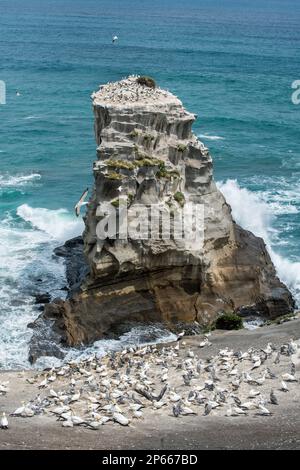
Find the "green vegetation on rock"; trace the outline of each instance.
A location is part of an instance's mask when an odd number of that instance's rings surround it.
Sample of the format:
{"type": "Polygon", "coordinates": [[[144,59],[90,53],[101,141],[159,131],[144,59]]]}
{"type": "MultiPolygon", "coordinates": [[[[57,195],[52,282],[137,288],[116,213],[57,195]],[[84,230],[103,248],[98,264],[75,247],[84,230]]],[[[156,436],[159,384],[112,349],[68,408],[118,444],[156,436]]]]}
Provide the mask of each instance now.
{"type": "Polygon", "coordinates": [[[106,164],[109,168],[120,169],[134,170],[135,166],[133,163],[125,160],[116,160],[112,159],[110,160],[106,160],[105,162],[106,164]]]}
{"type": "Polygon", "coordinates": [[[137,83],[140,85],[145,86],[151,88],[156,88],[156,83],[154,79],[148,76],[141,76],[137,78],[137,83]]]}
{"type": "Polygon", "coordinates": [[[180,206],[184,206],[185,202],[185,197],[183,193],[178,191],[174,195],[174,199],[180,206]]]}
{"type": "Polygon", "coordinates": [[[135,129],[133,130],[129,133],[129,135],[131,138],[135,138],[139,136],[139,134],[138,130],[135,129]]]}
{"type": "Polygon", "coordinates": [[[241,317],[236,314],[232,312],[226,312],[220,316],[216,321],[215,325],[217,329],[228,330],[238,330],[243,328],[243,322],[241,317]]]}
{"type": "Polygon", "coordinates": [[[187,146],[183,144],[178,144],[177,149],[178,151],[183,153],[187,148],[187,146]]]}
{"type": "Polygon", "coordinates": [[[110,172],[105,175],[106,180],[107,179],[114,180],[122,180],[124,177],[125,176],[120,174],[116,172],[111,171],[113,172],[110,172]]]}

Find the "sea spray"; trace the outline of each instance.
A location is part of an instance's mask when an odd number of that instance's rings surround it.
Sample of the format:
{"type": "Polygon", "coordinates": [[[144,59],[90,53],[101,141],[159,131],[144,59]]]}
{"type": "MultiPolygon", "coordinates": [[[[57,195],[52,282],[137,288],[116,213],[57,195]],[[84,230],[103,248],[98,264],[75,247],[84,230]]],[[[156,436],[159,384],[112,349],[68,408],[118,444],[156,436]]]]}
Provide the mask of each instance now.
{"type": "MultiPolygon", "coordinates": [[[[268,204],[259,193],[252,192],[245,188],[240,187],[237,181],[228,179],[226,182],[219,182],[218,186],[221,191],[232,208],[234,220],[244,228],[263,238],[267,245],[270,255],[279,275],[280,279],[285,282],[292,291],[298,304],[300,303],[300,262],[296,262],[286,259],[276,252],[274,246],[274,240],[278,235],[272,224],[276,216],[273,209],[272,204],[268,204]]],[[[285,210],[290,211],[290,205],[286,206],[280,205],[280,210],[277,203],[276,208],[277,214],[281,213],[285,210]]]]}

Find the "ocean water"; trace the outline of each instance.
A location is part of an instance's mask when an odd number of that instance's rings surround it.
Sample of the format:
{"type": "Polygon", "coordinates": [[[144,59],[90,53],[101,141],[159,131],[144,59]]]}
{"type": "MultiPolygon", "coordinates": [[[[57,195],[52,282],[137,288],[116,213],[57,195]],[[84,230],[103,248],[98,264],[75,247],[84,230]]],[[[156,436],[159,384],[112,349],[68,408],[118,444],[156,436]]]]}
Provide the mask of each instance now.
{"type": "MultiPolygon", "coordinates": [[[[49,291],[53,297],[62,296],[65,283],[63,264],[52,256],[52,249],[69,237],[80,234],[84,225],[73,216],[73,206],[83,189],[92,184],[92,163],[96,155],[90,94],[102,83],[119,79],[129,74],[148,74],[180,97],[187,108],[199,116],[193,130],[210,149],[214,158],[215,178],[232,207],[235,219],[245,227],[265,238],[280,276],[300,299],[300,106],[291,104],[292,82],[300,78],[300,5],[298,0],[179,0],[0,0],[0,80],[5,81],[7,89],[7,104],[0,107],[0,368],[28,367],[27,354],[30,331],[25,326],[38,315],[32,295],[37,292],[49,291]],[[119,37],[118,44],[112,44],[111,38],[116,33],[119,37]]],[[[143,331],[131,333],[134,341],[142,341],[143,331]]],[[[100,342],[98,350],[117,346],[100,342]]]]}

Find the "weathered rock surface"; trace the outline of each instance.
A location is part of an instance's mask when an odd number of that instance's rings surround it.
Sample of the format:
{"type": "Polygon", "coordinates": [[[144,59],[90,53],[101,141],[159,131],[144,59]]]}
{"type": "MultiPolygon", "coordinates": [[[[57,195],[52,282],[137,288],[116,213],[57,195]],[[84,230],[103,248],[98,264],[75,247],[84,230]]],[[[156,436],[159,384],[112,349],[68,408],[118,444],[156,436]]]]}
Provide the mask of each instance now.
{"type": "MultiPolygon", "coordinates": [[[[219,312],[230,310],[256,312],[270,318],[290,312],[294,306],[292,297],[285,285],[280,282],[263,240],[238,226],[232,218],[231,209],[216,186],[213,177],[212,159],[207,148],[191,133],[195,116],[185,110],[179,99],[170,93],[160,89],[152,89],[138,85],[134,76],[123,81],[101,87],[99,92],[93,94],[98,159],[94,164],[95,186],[85,217],[84,252],[90,270],[83,282],[75,255],[73,259],[74,274],[69,266],[68,278],[74,288],[68,301],[45,305],[46,318],[53,318],[63,333],[64,341],[70,345],[89,343],[107,335],[121,326],[135,323],[159,321],[169,324],[198,321],[203,327],[212,324],[219,312]],[[120,195],[128,195],[131,207],[137,204],[159,204],[162,212],[167,213],[179,211],[181,207],[189,202],[203,204],[205,212],[204,246],[191,247],[183,240],[97,240],[96,227],[101,218],[96,213],[99,204],[115,202],[120,195]]],[[[83,266],[81,253],[79,265],[83,266]]]]}

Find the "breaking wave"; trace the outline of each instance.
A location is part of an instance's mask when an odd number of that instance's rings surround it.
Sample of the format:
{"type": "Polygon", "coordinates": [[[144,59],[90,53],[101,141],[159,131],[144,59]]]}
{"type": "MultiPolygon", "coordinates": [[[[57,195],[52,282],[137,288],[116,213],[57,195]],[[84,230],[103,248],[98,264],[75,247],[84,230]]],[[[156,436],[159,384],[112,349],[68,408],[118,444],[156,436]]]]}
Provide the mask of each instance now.
{"type": "Polygon", "coordinates": [[[2,175],[0,175],[0,188],[10,188],[14,187],[14,188],[26,185],[27,184],[41,179],[41,175],[37,173],[31,173],[33,174],[25,175],[18,175],[14,176],[6,174],[2,175]]]}
{"type": "Polygon", "coordinates": [[[79,235],[83,232],[84,226],[82,219],[77,219],[65,209],[51,210],[43,208],[33,208],[26,204],[20,205],[17,210],[17,215],[37,229],[48,234],[50,238],[59,241],[64,241],[68,239],[79,235]]]}
{"type": "Polygon", "coordinates": [[[236,180],[228,180],[225,182],[219,182],[218,186],[221,191],[232,208],[233,216],[237,223],[246,229],[263,238],[267,245],[269,252],[278,274],[281,280],[286,283],[294,294],[299,305],[300,298],[300,262],[287,259],[278,253],[274,247],[278,238],[278,229],[274,229],[274,220],[278,214],[289,214],[299,210],[294,206],[289,203],[290,199],[284,197],[281,193],[281,201],[279,198],[276,203],[272,202],[266,202],[265,193],[253,192],[245,188],[240,187],[236,180]]]}

